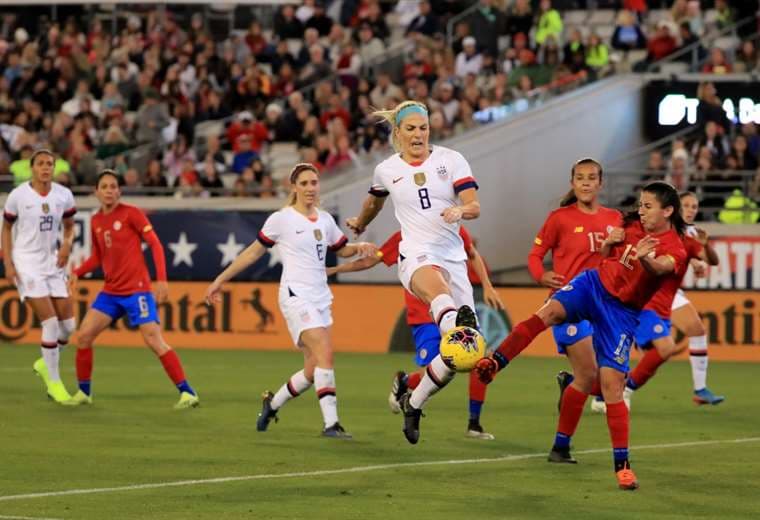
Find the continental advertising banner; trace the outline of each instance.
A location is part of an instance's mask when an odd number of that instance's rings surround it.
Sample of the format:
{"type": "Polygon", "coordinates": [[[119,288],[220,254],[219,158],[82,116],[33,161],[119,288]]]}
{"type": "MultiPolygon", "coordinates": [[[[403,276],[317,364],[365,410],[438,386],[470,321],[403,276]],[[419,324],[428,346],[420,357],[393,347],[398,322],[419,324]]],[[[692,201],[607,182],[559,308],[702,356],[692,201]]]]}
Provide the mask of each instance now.
{"type": "Polygon", "coordinates": [[[702,278],[695,278],[691,269],[684,281],[684,288],[735,290],[760,290],[760,236],[734,236],[712,238],[710,242],[720,259],[720,265],[708,269],[707,277],[702,278]]]}
{"type": "MultiPolygon", "coordinates": [[[[170,301],[159,305],[159,314],[166,339],[172,345],[180,348],[282,350],[294,348],[277,303],[278,285],[273,283],[233,283],[226,286],[221,303],[209,308],[203,301],[206,282],[176,282],[170,284],[170,301]]],[[[338,352],[370,352],[407,351],[413,348],[409,328],[405,325],[402,290],[398,285],[332,285],[335,298],[332,309],[334,322],[332,338],[338,352]]],[[[708,330],[711,359],[760,361],[760,291],[691,291],[687,295],[703,315],[708,330]]],[[[541,306],[548,294],[541,288],[499,288],[499,292],[506,306],[506,313],[495,312],[479,302],[477,306],[484,333],[490,345],[495,346],[504,338],[514,324],[527,318],[541,306]]],[[[39,323],[35,320],[30,308],[19,301],[15,288],[4,282],[0,286],[0,340],[5,343],[38,344],[40,336],[39,323]]],[[[101,335],[97,344],[105,346],[142,346],[142,337],[122,320],[101,335]]],[[[83,281],[75,297],[77,320],[81,320],[102,285],[98,282],[83,281]]],[[[550,331],[546,331],[526,350],[525,355],[553,356],[557,353],[550,331]]]]}

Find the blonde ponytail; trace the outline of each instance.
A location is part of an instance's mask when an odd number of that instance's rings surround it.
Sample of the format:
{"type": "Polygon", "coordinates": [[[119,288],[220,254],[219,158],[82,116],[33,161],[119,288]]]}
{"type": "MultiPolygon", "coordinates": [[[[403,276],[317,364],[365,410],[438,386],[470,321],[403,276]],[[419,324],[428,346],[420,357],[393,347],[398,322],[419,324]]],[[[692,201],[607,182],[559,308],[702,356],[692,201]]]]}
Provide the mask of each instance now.
{"type": "Polygon", "coordinates": [[[398,104],[396,107],[390,110],[377,110],[372,113],[372,115],[391,125],[391,142],[393,147],[396,152],[401,152],[400,145],[397,139],[396,132],[399,126],[400,121],[397,121],[400,112],[409,107],[415,106],[421,108],[427,114],[428,112],[427,107],[422,103],[412,100],[408,100],[398,104]]]}

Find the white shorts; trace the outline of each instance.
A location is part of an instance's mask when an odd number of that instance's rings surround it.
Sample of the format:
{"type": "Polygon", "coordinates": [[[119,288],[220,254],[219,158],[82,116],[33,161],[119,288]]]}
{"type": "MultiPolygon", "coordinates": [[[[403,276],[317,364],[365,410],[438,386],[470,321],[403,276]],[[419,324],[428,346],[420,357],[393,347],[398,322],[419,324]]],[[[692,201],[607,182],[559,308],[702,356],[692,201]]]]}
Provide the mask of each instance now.
{"type": "Polygon", "coordinates": [[[333,323],[330,303],[325,306],[320,306],[302,298],[295,296],[280,298],[280,309],[286,321],[289,332],[295,345],[300,348],[301,347],[300,338],[302,332],[309,329],[330,327],[333,323]]]}
{"type": "Polygon", "coordinates": [[[69,297],[66,274],[62,271],[58,273],[50,275],[46,275],[27,273],[17,271],[17,287],[20,298],[22,301],[26,298],[42,298],[46,297],[61,298],[65,298],[69,297]]]}
{"type": "Polygon", "coordinates": [[[682,289],[678,289],[673,301],[671,308],[673,310],[683,307],[691,303],[690,302],[682,289]]]}
{"type": "Polygon", "coordinates": [[[468,305],[471,309],[475,310],[473,291],[468,275],[466,261],[448,261],[439,259],[428,254],[420,254],[405,258],[398,262],[398,272],[399,278],[404,288],[411,293],[411,279],[416,270],[424,266],[436,266],[440,268],[443,275],[448,284],[456,306],[468,305]]]}

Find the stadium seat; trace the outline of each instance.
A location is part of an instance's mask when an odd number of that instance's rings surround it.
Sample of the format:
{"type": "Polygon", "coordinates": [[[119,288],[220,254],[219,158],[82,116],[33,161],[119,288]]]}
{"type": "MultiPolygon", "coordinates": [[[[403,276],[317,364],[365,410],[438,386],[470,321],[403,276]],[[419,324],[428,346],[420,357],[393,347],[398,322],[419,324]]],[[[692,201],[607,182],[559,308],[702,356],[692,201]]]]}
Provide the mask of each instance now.
{"type": "Polygon", "coordinates": [[[566,11],[563,16],[563,21],[565,25],[583,25],[586,21],[588,15],[587,11],[583,10],[573,10],[569,11],[566,11]]]}
{"type": "Polygon", "coordinates": [[[601,25],[593,28],[596,33],[602,40],[607,42],[610,41],[615,29],[613,25],[601,25]]]}
{"type": "Polygon", "coordinates": [[[234,184],[239,177],[239,175],[235,173],[225,173],[220,176],[221,180],[223,184],[226,189],[230,189],[234,188],[234,184]]]}
{"type": "Polygon", "coordinates": [[[668,63],[664,63],[659,66],[661,73],[666,74],[680,74],[685,73],[689,71],[689,64],[680,62],[672,62],[668,63]]]}
{"type": "Polygon", "coordinates": [[[591,15],[588,20],[588,24],[593,25],[614,25],[615,21],[615,11],[613,10],[603,9],[605,10],[595,10],[591,15]]]}

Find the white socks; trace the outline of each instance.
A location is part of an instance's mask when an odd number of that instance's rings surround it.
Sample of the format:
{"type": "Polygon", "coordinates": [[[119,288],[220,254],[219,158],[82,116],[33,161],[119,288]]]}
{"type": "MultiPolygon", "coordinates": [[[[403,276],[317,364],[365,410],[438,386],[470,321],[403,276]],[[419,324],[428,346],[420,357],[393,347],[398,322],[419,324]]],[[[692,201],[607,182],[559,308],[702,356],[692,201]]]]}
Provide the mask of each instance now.
{"type": "Polygon", "coordinates": [[[283,384],[281,388],[277,392],[271,402],[271,406],[273,410],[277,410],[289,400],[298,396],[312,386],[312,382],[307,379],[302,369],[291,376],[287,383],[283,384]]]}
{"type": "Polygon", "coordinates": [[[41,347],[41,353],[49,374],[49,380],[53,382],[60,381],[59,366],[59,355],[58,340],[59,332],[58,321],[56,317],[51,317],[41,323],[42,330],[41,347]]]}
{"type": "Polygon", "coordinates": [[[457,312],[457,308],[453,299],[449,294],[440,294],[431,301],[430,310],[432,317],[436,324],[438,325],[442,335],[455,327],[457,312]]]}
{"type": "Polygon", "coordinates": [[[60,351],[67,345],[70,338],[76,328],[76,321],[74,317],[67,319],[58,321],[58,344],[60,351]]]}
{"type": "Polygon", "coordinates": [[[704,334],[703,336],[695,336],[689,338],[689,346],[690,362],[692,370],[692,376],[695,391],[703,390],[706,386],[707,371],[708,365],[707,338],[704,334]]]}
{"type": "Polygon", "coordinates": [[[445,365],[439,353],[431,362],[427,367],[425,374],[417,387],[412,393],[409,402],[411,406],[418,409],[422,408],[427,400],[441,389],[453,379],[456,373],[445,365]]]}
{"type": "Polygon", "coordinates": [[[331,427],[338,422],[335,376],[334,370],[316,367],[314,371],[314,382],[315,390],[317,394],[325,425],[325,428],[331,427]]]}

